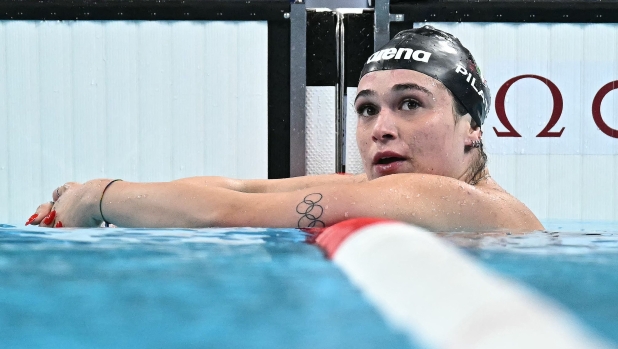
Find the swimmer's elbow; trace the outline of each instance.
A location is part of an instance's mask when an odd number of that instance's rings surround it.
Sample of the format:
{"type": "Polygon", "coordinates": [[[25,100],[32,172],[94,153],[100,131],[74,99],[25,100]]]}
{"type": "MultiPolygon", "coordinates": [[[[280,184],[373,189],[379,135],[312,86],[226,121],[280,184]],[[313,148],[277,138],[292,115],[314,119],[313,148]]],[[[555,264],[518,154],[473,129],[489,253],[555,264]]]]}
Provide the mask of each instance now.
{"type": "Polygon", "coordinates": [[[199,228],[236,226],[234,220],[238,216],[239,204],[238,199],[239,195],[248,195],[231,190],[219,188],[201,188],[201,190],[192,194],[193,198],[183,204],[182,214],[185,215],[185,219],[190,227],[199,228]]]}

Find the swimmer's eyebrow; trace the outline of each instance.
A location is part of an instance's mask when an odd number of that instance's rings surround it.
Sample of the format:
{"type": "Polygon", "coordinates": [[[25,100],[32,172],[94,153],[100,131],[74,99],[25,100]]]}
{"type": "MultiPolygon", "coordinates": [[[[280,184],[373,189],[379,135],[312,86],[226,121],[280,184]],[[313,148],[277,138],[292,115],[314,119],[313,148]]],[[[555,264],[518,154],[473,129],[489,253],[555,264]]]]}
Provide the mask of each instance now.
{"type": "Polygon", "coordinates": [[[372,90],[366,89],[367,90],[363,90],[357,93],[354,103],[361,97],[366,97],[378,95],[377,94],[376,92],[372,90]]]}
{"type": "Polygon", "coordinates": [[[423,92],[428,95],[432,98],[434,97],[433,93],[424,87],[421,86],[413,83],[410,83],[406,84],[397,84],[392,87],[392,90],[395,91],[416,90],[423,92]]]}
{"type": "MultiPolygon", "coordinates": [[[[417,90],[422,92],[426,94],[432,98],[434,98],[433,93],[424,87],[413,83],[409,83],[405,84],[397,84],[393,86],[391,90],[396,92],[410,90],[417,90]]],[[[367,89],[359,92],[356,96],[354,103],[361,97],[366,97],[378,95],[375,91],[367,89]]]]}

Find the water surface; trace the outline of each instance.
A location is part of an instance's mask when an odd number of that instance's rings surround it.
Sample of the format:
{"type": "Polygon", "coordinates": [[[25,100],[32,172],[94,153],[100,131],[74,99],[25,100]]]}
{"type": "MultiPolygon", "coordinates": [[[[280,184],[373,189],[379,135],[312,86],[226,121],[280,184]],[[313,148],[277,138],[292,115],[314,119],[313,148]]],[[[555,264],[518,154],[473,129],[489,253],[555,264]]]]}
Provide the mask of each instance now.
{"type": "MultiPolygon", "coordinates": [[[[0,230],[0,338],[6,347],[84,348],[128,347],[323,348],[418,348],[406,336],[389,327],[373,307],[316,246],[307,243],[308,235],[296,229],[51,229],[2,226],[0,230]]],[[[492,271],[521,282],[571,311],[590,330],[618,344],[618,224],[611,222],[545,222],[548,231],[527,234],[493,233],[456,233],[438,234],[441,238],[459,247],[492,271]]]]}
{"type": "Polygon", "coordinates": [[[391,329],[359,292],[316,246],[305,243],[306,235],[298,230],[247,229],[159,230],[135,229],[82,229],[0,228],[0,337],[4,347],[87,348],[113,347],[184,348],[373,348],[377,347],[400,348],[414,347],[405,336],[391,329]]]}

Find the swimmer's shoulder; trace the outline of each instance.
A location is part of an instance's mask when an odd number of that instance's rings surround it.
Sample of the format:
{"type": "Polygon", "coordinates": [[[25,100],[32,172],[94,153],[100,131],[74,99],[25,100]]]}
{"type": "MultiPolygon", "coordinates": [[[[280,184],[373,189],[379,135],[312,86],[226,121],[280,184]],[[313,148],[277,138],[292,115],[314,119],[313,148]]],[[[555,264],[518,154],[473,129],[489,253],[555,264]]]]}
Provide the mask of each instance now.
{"type": "Polygon", "coordinates": [[[490,176],[475,187],[485,193],[491,202],[499,202],[502,204],[496,206],[502,209],[495,211],[505,223],[509,222],[508,226],[513,227],[517,227],[522,231],[529,231],[544,230],[543,226],[536,216],[524,203],[504,189],[494,180],[490,176]]]}
{"type": "Polygon", "coordinates": [[[494,180],[489,176],[479,181],[475,186],[454,178],[428,174],[410,173],[401,173],[375,179],[369,182],[381,182],[381,186],[385,189],[397,188],[399,190],[407,188],[413,189],[416,196],[420,195],[428,198],[435,197],[449,202],[453,205],[467,205],[474,208],[471,218],[480,222],[485,222],[489,227],[510,229],[514,231],[528,231],[543,230],[544,228],[532,211],[523,203],[504,189],[494,180]]]}

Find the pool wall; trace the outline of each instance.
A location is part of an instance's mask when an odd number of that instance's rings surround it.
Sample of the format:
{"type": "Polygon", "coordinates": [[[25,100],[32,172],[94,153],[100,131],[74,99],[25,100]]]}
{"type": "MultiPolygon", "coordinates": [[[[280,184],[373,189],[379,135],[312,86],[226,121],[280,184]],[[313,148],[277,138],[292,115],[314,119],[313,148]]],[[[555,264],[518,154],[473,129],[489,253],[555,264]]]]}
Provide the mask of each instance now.
{"type": "Polygon", "coordinates": [[[51,199],[52,190],[66,181],[84,181],[95,178],[121,178],[132,181],[164,181],[196,175],[221,175],[240,178],[268,178],[268,25],[264,21],[4,21],[0,25],[0,129],[3,135],[0,139],[0,223],[22,224],[41,202],[51,199]]]}

